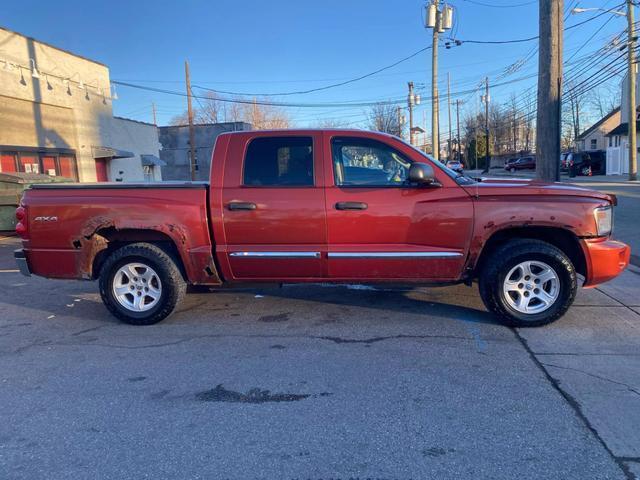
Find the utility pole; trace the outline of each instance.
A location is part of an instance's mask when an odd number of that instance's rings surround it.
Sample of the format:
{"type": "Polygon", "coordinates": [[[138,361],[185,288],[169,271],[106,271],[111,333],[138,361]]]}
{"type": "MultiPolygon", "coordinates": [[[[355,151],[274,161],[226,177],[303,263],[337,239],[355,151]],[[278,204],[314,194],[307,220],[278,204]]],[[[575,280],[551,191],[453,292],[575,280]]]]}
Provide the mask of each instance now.
{"type": "MultiPolygon", "coordinates": [[[[435,25],[433,29],[432,56],[432,146],[433,156],[436,161],[439,160],[439,105],[437,80],[438,60],[438,39],[441,20],[441,14],[437,13],[436,18],[435,25]]],[[[435,9],[438,10],[439,0],[434,0],[435,9]]]]}
{"type": "Polygon", "coordinates": [[[152,107],[153,121],[154,125],[157,125],[157,121],[156,108],[155,102],[152,102],[152,107]]]}
{"type": "Polygon", "coordinates": [[[408,88],[409,90],[407,99],[409,114],[409,136],[410,144],[413,145],[415,144],[414,126],[413,117],[413,107],[420,104],[420,95],[414,95],[414,84],[411,80],[408,84],[408,88]]]}
{"type": "Polygon", "coordinates": [[[457,133],[457,159],[459,163],[461,160],[461,146],[460,131],[460,127],[459,108],[461,101],[462,100],[458,99],[456,101],[456,111],[457,133]]]}
{"type": "Polygon", "coordinates": [[[399,105],[397,108],[397,112],[398,132],[398,137],[402,139],[403,137],[403,122],[402,117],[401,108],[399,105]]]}
{"type": "Polygon", "coordinates": [[[449,132],[448,149],[448,160],[452,160],[451,150],[452,146],[452,133],[451,110],[450,86],[450,74],[448,71],[447,76],[447,93],[448,115],[449,132]]]}
{"type": "Polygon", "coordinates": [[[478,165],[478,158],[477,160],[478,152],[477,146],[478,142],[477,129],[477,125],[478,124],[474,125],[474,135],[475,139],[474,144],[474,169],[476,169],[477,171],[478,165]]]}
{"type": "Polygon", "coordinates": [[[490,142],[489,119],[489,104],[490,100],[489,87],[489,80],[488,75],[485,79],[485,94],[484,98],[485,108],[485,145],[486,149],[485,154],[485,163],[484,172],[488,172],[490,168],[490,142]]]}
{"type": "Polygon", "coordinates": [[[629,102],[629,120],[628,124],[629,146],[629,180],[633,181],[637,179],[637,161],[636,132],[636,118],[637,113],[636,104],[636,79],[635,48],[636,44],[634,28],[634,5],[633,0],[627,0],[628,40],[627,48],[628,52],[629,102]]]}
{"type": "Polygon", "coordinates": [[[539,0],[539,49],[538,98],[536,144],[536,172],[538,179],[546,181],[559,181],[559,162],[561,150],[561,111],[562,77],[563,25],[563,0],[539,0]]]}
{"type": "Polygon", "coordinates": [[[414,93],[414,85],[411,80],[408,84],[408,91],[409,89],[408,98],[409,122],[409,141],[411,145],[414,145],[414,135],[413,130],[414,126],[413,121],[413,115],[414,93]]]}
{"type": "Polygon", "coordinates": [[[426,28],[433,28],[432,45],[432,129],[433,156],[435,160],[439,160],[439,147],[440,143],[439,136],[439,97],[437,81],[438,65],[438,42],[439,34],[452,27],[453,19],[453,8],[445,4],[441,12],[439,9],[439,0],[432,0],[426,7],[426,28]]]}
{"type": "Polygon", "coordinates": [[[195,181],[196,177],[196,172],[198,167],[196,161],[195,136],[193,120],[192,97],[189,66],[188,61],[185,61],[185,76],[187,93],[188,111],[189,135],[190,168],[191,181],[195,181]]]}
{"type": "Polygon", "coordinates": [[[426,154],[427,140],[427,127],[426,114],[426,110],[423,109],[423,128],[424,130],[422,135],[423,139],[423,150],[426,154]]]}

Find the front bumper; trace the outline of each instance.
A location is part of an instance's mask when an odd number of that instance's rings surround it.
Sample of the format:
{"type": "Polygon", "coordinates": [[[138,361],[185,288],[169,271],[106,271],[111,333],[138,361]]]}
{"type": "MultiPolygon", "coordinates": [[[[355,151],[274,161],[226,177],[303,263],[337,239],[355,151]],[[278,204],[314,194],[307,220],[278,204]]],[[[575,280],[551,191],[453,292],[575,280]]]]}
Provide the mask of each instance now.
{"type": "Polygon", "coordinates": [[[584,285],[586,287],[592,287],[610,280],[618,276],[629,264],[631,251],[630,247],[622,242],[611,240],[607,238],[598,238],[596,239],[585,239],[581,240],[581,244],[586,260],[587,274],[584,285]]]}
{"type": "Polygon", "coordinates": [[[21,273],[26,276],[31,276],[31,273],[26,256],[22,249],[18,249],[14,251],[14,257],[17,265],[21,273]]]}

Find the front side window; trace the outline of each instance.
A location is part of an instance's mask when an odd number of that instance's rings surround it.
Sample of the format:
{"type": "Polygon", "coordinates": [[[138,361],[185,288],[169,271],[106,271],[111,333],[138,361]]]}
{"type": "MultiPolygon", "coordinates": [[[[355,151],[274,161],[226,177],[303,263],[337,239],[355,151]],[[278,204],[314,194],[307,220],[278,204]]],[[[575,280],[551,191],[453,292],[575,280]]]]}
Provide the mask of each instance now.
{"type": "Polygon", "coordinates": [[[243,182],[245,186],[314,186],[313,171],[313,142],[311,137],[263,137],[252,140],[247,149],[244,163],[243,182]]]}
{"type": "Polygon", "coordinates": [[[407,184],[409,170],[411,162],[398,152],[386,144],[373,140],[358,138],[334,138],[332,142],[332,152],[335,181],[336,185],[345,186],[402,186],[407,184]]]}

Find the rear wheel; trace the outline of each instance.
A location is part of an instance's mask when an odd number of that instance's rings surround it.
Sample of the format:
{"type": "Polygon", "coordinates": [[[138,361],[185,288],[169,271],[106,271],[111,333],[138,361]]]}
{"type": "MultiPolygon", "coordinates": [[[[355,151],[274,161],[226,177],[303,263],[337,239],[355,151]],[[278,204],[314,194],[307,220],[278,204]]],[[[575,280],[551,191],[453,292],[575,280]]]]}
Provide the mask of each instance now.
{"type": "Polygon", "coordinates": [[[112,253],[105,261],[102,268],[99,281],[101,297],[106,307],[114,316],[127,323],[135,325],[149,325],[157,323],[170,315],[186,293],[186,284],[176,263],[166,252],[157,246],[145,243],[137,243],[125,246],[112,253]]]}
{"type": "Polygon", "coordinates": [[[515,240],[497,249],[486,261],[483,270],[480,274],[480,293],[485,306],[506,325],[520,327],[541,326],[552,322],[564,315],[573,302],[577,289],[577,279],[574,267],[569,259],[561,250],[545,242],[534,240],[515,240]]]}

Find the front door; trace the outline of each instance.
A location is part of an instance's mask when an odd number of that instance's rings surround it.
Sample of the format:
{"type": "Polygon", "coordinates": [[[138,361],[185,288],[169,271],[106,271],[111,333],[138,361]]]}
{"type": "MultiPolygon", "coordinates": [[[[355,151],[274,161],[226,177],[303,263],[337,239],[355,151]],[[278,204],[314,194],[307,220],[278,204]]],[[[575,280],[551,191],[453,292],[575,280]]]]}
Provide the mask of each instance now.
{"type": "Polygon", "coordinates": [[[107,163],[107,158],[95,158],[96,174],[96,182],[108,182],[107,163]]]}
{"type": "Polygon", "coordinates": [[[308,135],[287,135],[233,136],[226,158],[238,159],[242,157],[243,162],[230,161],[225,164],[222,206],[225,243],[217,247],[219,256],[225,258],[232,277],[238,279],[275,280],[280,281],[288,279],[320,279],[323,275],[324,256],[326,252],[326,221],[323,184],[322,156],[318,151],[320,147],[320,135],[312,132],[308,135]]]}
{"type": "Polygon", "coordinates": [[[373,281],[388,279],[403,280],[437,279],[445,281],[459,278],[465,261],[472,228],[473,208],[471,198],[454,180],[433,164],[441,186],[424,187],[408,184],[408,171],[412,161],[430,161],[399,141],[389,138],[388,143],[363,136],[336,136],[326,133],[324,146],[331,158],[324,173],[327,179],[326,200],[328,232],[328,276],[334,280],[350,280],[373,281]]]}

